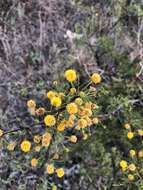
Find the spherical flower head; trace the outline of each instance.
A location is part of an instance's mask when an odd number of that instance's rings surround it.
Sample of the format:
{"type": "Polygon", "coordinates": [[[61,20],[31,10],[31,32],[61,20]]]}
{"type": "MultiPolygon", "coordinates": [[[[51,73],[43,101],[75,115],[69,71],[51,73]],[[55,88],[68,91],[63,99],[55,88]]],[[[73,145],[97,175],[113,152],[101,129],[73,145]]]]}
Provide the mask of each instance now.
{"type": "Polygon", "coordinates": [[[52,190],[57,190],[57,187],[54,183],[52,186],[52,190]]]}
{"type": "Polygon", "coordinates": [[[135,164],[130,164],[128,167],[129,170],[133,172],[134,170],[135,172],[136,168],[135,164]]]}
{"type": "Polygon", "coordinates": [[[82,99],[83,98],[86,96],[85,92],[81,91],[80,93],[79,91],[79,95],[82,99]]]}
{"type": "Polygon", "coordinates": [[[130,150],[129,153],[130,157],[132,157],[136,156],[136,151],[134,150],[130,150]]]}
{"type": "Polygon", "coordinates": [[[143,150],[140,150],[138,153],[138,157],[141,158],[143,158],[143,150]]]}
{"type": "Polygon", "coordinates": [[[50,91],[48,92],[47,93],[48,100],[49,98],[50,100],[54,97],[55,97],[57,93],[53,91],[50,91]]]}
{"type": "Polygon", "coordinates": [[[70,94],[72,95],[76,93],[76,88],[70,88],[70,94]]]}
{"type": "Polygon", "coordinates": [[[53,97],[51,100],[51,105],[55,106],[56,107],[60,107],[62,103],[61,98],[59,97],[53,97]]]}
{"type": "Polygon", "coordinates": [[[46,170],[49,175],[50,173],[50,175],[54,173],[54,168],[53,164],[47,164],[46,170]]]}
{"type": "Polygon", "coordinates": [[[100,83],[102,79],[101,78],[100,74],[96,73],[94,73],[93,75],[92,73],[91,80],[92,82],[96,84],[100,83]]]}
{"type": "Polygon", "coordinates": [[[64,120],[62,121],[61,121],[57,127],[57,131],[62,132],[65,130],[66,125],[66,121],[64,120]]]}
{"type": "Polygon", "coordinates": [[[31,100],[27,101],[27,107],[30,108],[35,108],[36,106],[36,102],[34,100],[31,100]]]}
{"type": "Polygon", "coordinates": [[[35,143],[38,143],[36,144],[40,143],[41,139],[41,136],[39,135],[35,135],[33,139],[35,143]]]}
{"type": "Polygon", "coordinates": [[[128,176],[128,180],[131,181],[135,180],[134,179],[134,175],[130,174],[128,176]]]}
{"type": "Polygon", "coordinates": [[[68,105],[67,103],[66,109],[69,114],[76,114],[78,112],[78,108],[76,104],[74,103],[69,103],[68,105]]]}
{"type": "Polygon", "coordinates": [[[139,128],[138,132],[139,136],[143,137],[141,136],[143,136],[143,130],[140,130],[139,128]]]}
{"type": "Polygon", "coordinates": [[[57,169],[56,170],[57,175],[60,179],[61,178],[63,177],[65,173],[63,169],[64,168],[59,168],[57,169]]]}
{"type": "Polygon", "coordinates": [[[126,129],[130,129],[131,127],[131,125],[127,123],[127,124],[124,125],[125,130],[126,129]]]}
{"type": "Polygon", "coordinates": [[[48,133],[45,133],[42,137],[42,146],[47,147],[49,146],[52,139],[52,138],[51,134],[47,132],[48,133]]]}
{"type": "Polygon", "coordinates": [[[132,139],[134,137],[134,133],[132,132],[128,132],[127,134],[127,138],[130,139],[132,139]]]}
{"type": "Polygon", "coordinates": [[[83,100],[80,98],[76,98],[75,101],[76,104],[80,106],[81,105],[83,104],[83,100]]]}
{"type": "Polygon", "coordinates": [[[22,151],[25,152],[29,152],[31,148],[31,144],[30,141],[26,140],[24,140],[21,144],[20,146],[22,151]]]}
{"type": "Polygon", "coordinates": [[[39,146],[38,144],[37,147],[36,145],[34,149],[35,151],[36,152],[40,152],[41,148],[40,144],[39,146]]]}
{"type": "Polygon", "coordinates": [[[9,151],[13,151],[16,145],[16,143],[14,142],[9,144],[8,143],[7,148],[9,151]]]}
{"type": "Polygon", "coordinates": [[[83,111],[85,116],[90,116],[88,117],[92,116],[92,112],[91,109],[87,108],[86,107],[83,111]]]}
{"type": "Polygon", "coordinates": [[[70,138],[70,140],[72,143],[76,143],[77,141],[77,137],[74,135],[73,134],[70,138]]]}
{"type": "Polygon", "coordinates": [[[3,131],[4,130],[0,129],[0,137],[3,136],[3,131]]]}
{"type": "Polygon", "coordinates": [[[44,121],[45,125],[50,127],[55,125],[56,123],[56,118],[52,115],[47,115],[46,117],[45,115],[44,121]]]}
{"type": "Polygon", "coordinates": [[[45,111],[45,108],[41,107],[39,108],[35,111],[35,112],[37,116],[39,116],[44,115],[45,111]]]}
{"type": "Polygon", "coordinates": [[[65,72],[65,76],[66,80],[70,82],[74,82],[77,78],[76,71],[72,69],[70,69],[65,72]]]}
{"type": "Polygon", "coordinates": [[[92,122],[94,123],[92,124],[96,124],[95,125],[99,123],[99,120],[96,116],[95,118],[93,118],[92,122]]]}
{"type": "Polygon", "coordinates": [[[127,167],[127,162],[125,160],[121,160],[120,162],[120,166],[122,169],[126,169],[127,167]]]}
{"type": "Polygon", "coordinates": [[[88,124],[86,119],[85,119],[82,118],[78,120],[78,124],[79,128],[86,128],[88,124]]]}
{"type": "Polygon", "coordinates": [[[32,167],[36,167],[38,164],[38,159],[34,158],[31,160],[31,165],[32,167]]]}

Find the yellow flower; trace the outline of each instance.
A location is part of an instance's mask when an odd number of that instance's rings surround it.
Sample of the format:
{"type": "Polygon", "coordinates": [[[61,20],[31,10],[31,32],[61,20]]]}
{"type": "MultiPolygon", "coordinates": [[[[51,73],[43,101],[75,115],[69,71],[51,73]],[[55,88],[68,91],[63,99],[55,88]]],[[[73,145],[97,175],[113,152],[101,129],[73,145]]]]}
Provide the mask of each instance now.
{"type": "Polygon", "coordinates": [[[125,130],[126,129],[130,129],[131,127],[131,125],[127,123],[127,124],[124,125],[125,130]]]}
{"type": "Polygon", "coordinates": [[[49,91],[47,94],[47,96],[50,100],[57,95],[57,93],[53,91],[49,91]]]}
{"type": "Polygon", "coordinates": [[[139,128],[138,132],[139,136],[143,136],[143,130],[140,130],[139,128]]]}
{"type": "Polygon", "coordinates": [[[64,131],[66,126],[66,122],[67,124],[66,120],[62,120],[58,126],[57,125],[57,130],[60,132],[64,131]]]}
{"type": "Polygon", "coordinates": [[[68,113],[70,114],[74,114],[78,112],[78,109],[76,104],[74,103],[69,103],[66,107],[68,113]]]}
{"type": "Polygon", "coordinates": [[[128,176],[128,180],[131,181],[135,180],[134,179],[134,175],[130,174],[128,176]]]}
{"type": "Polygon", "coordinates": [[[143,158],[143,150],[142,150],[138,152],[138,156],[139,158],[143,158]]]}
{"type": "Polygon", "coordinates": [[[87,121],[87,125],[90,126],[92,125],[92,120],[87,116],[83,118],[87,121]]]}
{"type": "Polygon", "coordinates": [[[16,143],[14,142],[9,144],[8,143],[7,148],[9,151],[13,151],[16,145],[16,143]]]}
{"type": "Polygon", "coordinates": [[[35,108],[36,106],[36,102],[34,100],[31,100],[27,101],[27,107],[30,108],[35,108]]]}
{"type": "Polygon", "coordinates": [[[41,146],[39,144],[38,146],[34,146],[36,147],[34,148],[36,152],[40,152],[41,148],[41,146]]]}
{"type": "Polygon", "coordinates": [[[85,108],[83,111],[84,115],[89,116],[89,117],[92,116],[92,112],[91,109],[85,108]]]}
{"type": "Polygon", "coordinates": [[[82,105],[83,104],[83,100],[81,98],[77,98],[76,97],[75,102],[77,105],[82,105]]]}
{"type": "Polygon", "coordinates": [[[128,167],[129,170],[131,171],[135,171],[136,170],[136,166],[134,164],[130,164],[128,167]]]}
{"type": "Polygon", "coordinates": [[[86,102],[84,107],[91,110],[92,108],[92,103],[90,102],[86,102]]]}
{"type": "Polygon", "coordinates": [[[0,137],[3,136],[3,131],[4,130],[0,129],[0,137]]]}
{"type": "Polygon", "coordinates": [[[94,73],[93,75],[92,73],[91,80],[92,82],[96,84],[97,84],[101,82],[101,78],[100,74],[96,73],[94,73]]]}
{"type": "Polygon", "coordinates": [[[42,137],[42,146],[47,147],[49,146],[52,139],[51,134],[49,133],[45,133],[42,137]]]}
{"type": "Polygon", "coordinates": [[[39,135],[35,135],[33,141],[34,139],[34,142],[38,144],[38,142],[39,144],[41,140],[41,136],[39,135]]]}
{"type": "Polygon", "coordinates": [[[44,115],[45,111],[46,110],[42,107],[39,108],[35,111],[36,115],[40,116],[43,115],[44,115]]]}
{"type": "Polygon", "coordinates": [[[87,127],[88,123],[87,123],[86,119],[81,118],[81,119],[78,120],[78,124],[79,128],[83,128],[87,127]]]}
{"type": "Polygon", "coordinates": [[[76,88],[70,88],[70,94],[72,94],[72,95],[76,93],[76,88]]]}
{"type": "Polygon", "coordinates": [[[61,98],[57,97],[53,97],[51,100],[51,104],[56,107],[60,107],[62,103],[61,98]]]}
{"type": "Polygon", "coordinates": [[[38,163],[38,159],[34,158],[31,160],[31,165],[32,167],[36,167],[38,163]]]}
{"type": "Polygon", "coordinates": [[[86,95],[82,90],[79,94],[80,97],[85,97],[86,95]]]}
{"type": "Polygon", "coordinates": [[[52,186],[52,190],[57,190],[57,187],[54,183],[52,186]]]}
{"type": "Polygon", "coordinates": [[[26,140],[24,140],[21,144],[20,146],[22,151],[25,152],[29,152],[31,148],[31,144],[30,141],[26,140]]]}
{"type": "Polygon", "coordinates": [[[70,138],[70,140],[72,143],[76,143],[77,141],[77,137],[74,135],[73,134],[70,138]]]}
{"type": "Polygon", "coordinates": [[[132,139],[134,137],[134,133],[132,132],[128,132],[127,135],[128,139],[132,139]]]}
{"type": "Polygon", "coordinates": [[[77,117],[73,114],[72,113],[69,117],[69,120],[73,120],[73,122],[76,118],[77,117]]]}
{"type": "Polygon", "coordinates": [[[57,176],[60,178],[62,178],[64,175],[65,174],[63,168],[60,168],[56,169],[57,176]]]}
{"type": "Polygon", "coordinates": [[[56,120],[54,116],[52,115],[47,115],[44,119],[45,125],[50,127],[55,125],[56,124],[56,120]]]}
{"type": "Polygon", "coordinates": [[[92,119],[93,124],[98,124],[99,122],[98,118],[93,118],[93,121],[92,119]]]}
{"type": "Polygon", "coordinates": [[[136,151],[134,150],[130,150],[129,153],[131,157],[134,157],[136,155],[136,151]]]}
{"type": "Polygon", "coordinates": [[[76,80],[77,79],[76,72],[75,70],[71,69],[70,69],[65,72],[65,76],[66,80],[69,80],[67,81],[72,82],[76,80]]]}
{"type": "Polygon", "coordinates": [[[54,172],[54,168],[53,164],[47,164],[47,166],[46,170],[48,174],[53,174],[54,172]]]}
{"type": "Polygon", "coordinates": [[[121,160],[120,163],[120,167],[125,170],[127,169],[127,162],[125,160],[121,160]]]}

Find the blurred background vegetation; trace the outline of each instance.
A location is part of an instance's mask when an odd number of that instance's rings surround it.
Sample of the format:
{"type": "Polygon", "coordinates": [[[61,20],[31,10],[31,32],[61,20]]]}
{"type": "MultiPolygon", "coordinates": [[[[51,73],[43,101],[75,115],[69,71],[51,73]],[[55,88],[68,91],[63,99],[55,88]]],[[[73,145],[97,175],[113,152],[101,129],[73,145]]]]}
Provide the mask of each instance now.
{"type": "MultiPolygon", "coordinates": [[[[126,133],[122,127],[124,123],[130,123],[136,128],[143,128],[143,4],[142,0],[37,0],[1,0],[0,3],[0,105],[0,127],[5,130],[14,129],[18,126],[24,126],[29,125],[29,121],[26,116],[26,101],[33,96],[39,102],[44,99],[44,95],[51,85],[52,81],[61,77],[62,71],[68,68],[72,67],[79,71],[83,77],[81,82],[86,81],[86,77],[96,70],[102,74],[103,82],[97,91],[97,95],[95,101],[100,107],[101,120],[100,124],[91,135],[89,139],[76,145],[74,149],[65,156],[65,160],[69,173],[63,181],[59,183],[59,189],[80,190],[112,190],[139,190],[143,189],[143,181],[132,185],[123,179],[119,169],[119,161],[123,158],[127,158],[129,149],[133,148],[133,144],[126,140],[126,133]]],[[[28,190],[34,189],[43,190],[52,189],[48,185],[47,179],[41,175],[40,179],[43,183],[40,184],[37,174],[26,166],[24,172],[17,163],[17,159],[13,160],[13,156],[4,149],[0,149],[0,190],[28,190]]],[[[15,156],[20,162],[25,163],[24,159],[20,157],[20,153],[17,151],[15,156]]],[[[14,136],[8,136],[6,142],[16,137],[14,136]]],[[[139,143],[135,143],[137,149],[139,143]]]]}

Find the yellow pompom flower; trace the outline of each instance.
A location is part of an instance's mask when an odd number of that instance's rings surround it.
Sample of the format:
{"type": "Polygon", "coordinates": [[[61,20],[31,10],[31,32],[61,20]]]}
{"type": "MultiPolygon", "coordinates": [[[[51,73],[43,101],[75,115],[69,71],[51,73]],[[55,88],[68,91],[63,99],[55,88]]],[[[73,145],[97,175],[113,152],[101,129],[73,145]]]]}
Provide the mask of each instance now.
{"type": "Polygon", "coordinates": [[[41,107],[37,109],[36,109],[35,113],[37,113],[35,114],[39,116],[44,115],[45,111],[45,108],[41,107]]]}
{"type": "Polygon", "coordinates": [[[36,167],[38,164],[38,159],[34,158],[31,160],[31,165],[32,167],[36,167]]]}
{"type": "Polygon", "coordinates": [[[134,179],[134,175],[130,174],[128,176],[128,180],[131,181],[135,180],[134,179]]]}
{"type": "Polygon", "coordinates": [[[139,136],[143,136],[143,130],[140,130],[139,128],[138,132],[139,136]]]}
{"type": "Polygon", "coordinates": [[[65,76],[66,80],[69,80],[67,81],[72,82],[76,80],[77,78],[76,71],[72,69],[70,69],[65,72],[65,76]]]}
{"type": "Polygon", "coordinates": [[[127,123],[127,124],[124,125],[125,130],[126,129],[130,129],[131,127],[131,125],[127,123]]]}
{"type": "Polygon", "coordinates": [[[76,93],[76,88],[70,88],[70,94],[72,95],[76,93]]]}
{"type": "Polygon", "coordinates": [[[143,150],[140,150],[138,153],[138,157],[141,158],[143,158],[143,150]]]}
{"type": "Polygon", "coordinates": [[[16,145],[16,143],[14,141],[13,143],[9,143],[7,146],[7,148],[9,151],[13,151],[16,145]]]}
{"type": "Polygon", "coordinates": [[[50,175],[54,173],[54,168],[53,164],[47,164],[46,170],[49,175],[50,173],[50,175]]]}
{"type": "Polygon", "coordinates": [[[62,120],[57,127],[57,131],[61,132],[64,131],[67,123],[66,120],[62,120]]]}
{"type": "Polygon", "coordinates": [[[52,186],[52,190],[57,190],[57,187],[54,183],[52,186]]]}
{"type": "Polygon", "coordinates": [[[86,102],[84,107],[91,110],[92,108],[92,102],[86,102]]]}
{"type": "Polygon", "coordinates": [[[57,93],[53,91],[49,91],[48,93],[47,91],[47,96],[50,100],[57,95],[57,93]]]}
{"type": "Polygon", "coordinates": [[[125,171],[127,168],[127,162],[125,160],[121,160],[120,163],[120,167],[125,171]]]}
{"type": "Polygon", "coordinates": [[[70,140],[72,143],[76,143],[77,141],[77,137],[74,135],[73,134],[70,138],[70,140]]]}
{"type": "Polygon", "coordinates": [[[31,144],[30,141],[26,140],[24,140],[21,144],[20,146],[22,151],[25,152],[29,152],[31,148],[31,144]]]}
{"type": "Polygon", "coordinates": [[[136,151],[134,150],[130,150],[129,153],[130,157],[134,157],[136,155],[136,151]]]}
{"type": "Polygon", "coordinates": [[[40,152],[41,148],[40,144],[39,146],[38,144],[37,147],[36,145],[34,149],[35,151],[36,152],[40,152]]]}
{"type": "Polygon", "coordinates": [[[51,105],[55,106],[56,107],[60,107],[62,103],[61,98],[59,97],[53,97],[51,100],[51,105]]]}
{"type": "Polygon", "coordinates": [[[79,91],[79,96],[83,98],[86,96],[85,92],[81,91],[80,93],[79,91]]]}
{"type": "Polygon", "coordinates": [[[75,101],[76,104],[80,106],[81,105],[83,104],[83,100],[80,98],[76,98],[75,101]]]}
{"type": "Polygon", "coordinates": [[[127,138],[130,139],[132,139],[134,137],[134,133],[132,132],[128,132],[127,134],[127,138]]]}
{"type": "Polygon", "coordinates": [[[88,117],[92,116],[92,113],[91,109],[85,108],[83,111],[83,112],[85,116],[90,116],[88,117]]]}
{"type": "Polygon", "coordinates": [[[42,137],[42,146],[47,147],[49,146],[52,139],[52,138],[51,134],[47,132],[48,133],[45,133],[42,137]]]}
{"type": "Polygon", "coordinates": [[[134,170],[135,172],[136,168],[135,164],[130,164],[128,167],[129,170],[133,172],[134,170]]]}
{"type": "Polygon", "coordinates": [[[99,119],[97,118],[93,118],[92,122],[94,123],[92,124],[98,124],[99,123],[99,119]]]}
{"type": "Polygon", "coordinates": [[[45,125],[50,127],[55,125],[56,124],[56,120],[54,116],[52,115],[47,115],[44,119],[45,125]]]}
{"type": "Polygon", "coordinates": [[[101,78],[100,74],[96,73],[94,73],[93,75],[92,73],[91,80],[92,82],[96,84],[97,84],[101,82],[101,78]]]}
{"type": "Polygon", "coordinates": [[[66,107],[67,112],[70,114],[74,114],[78,112],[78,108],[76,104],[74,103],[69,103],[66,107]]]}
{"type": "Polygon", "coordinates": [[[35,135],[33,139],[34,142],[38,144],[38,142],[39,144],[41,140],[41,136],[39,135],[35,135]]]}
{"type": "Polygon", "coordinates": [[[56,170],[57,175],[60,179],[61,178],[63,177],[65,173],[63,169],[64,168],[59,168],[57,169],[56,170]]]}
{"type": "Polygon", "coordinates": [[[27,101],[27,107],[30,108],[35,108],[36,106],[36,102],[34,100],[31,100],[27,101]]]}
{"type": "Polygon", "coordinates": [[[0,129],[0,137],[3,136],[3,131],[4,130],[0,129]]]}
{"type": "Polygon", "coordinates": [[[87,127],[88,124],[86,119],[85,119],[82,118],[78,120],[78,126],[79,128],[83,128],[87,127]]]}

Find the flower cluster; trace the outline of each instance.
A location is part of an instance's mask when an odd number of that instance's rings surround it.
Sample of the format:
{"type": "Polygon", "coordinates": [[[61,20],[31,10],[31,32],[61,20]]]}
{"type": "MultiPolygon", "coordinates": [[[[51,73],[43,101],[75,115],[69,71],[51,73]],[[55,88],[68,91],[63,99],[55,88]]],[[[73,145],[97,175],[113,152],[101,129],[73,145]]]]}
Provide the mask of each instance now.
{"type": "MultiPolygon", "coordinates": [[[[69,152],[73,145],[79,141],[88,139],[91,134],[92,128],[99,124],[99,119],[97,115],[98,111],[98,107],[94,100],[96,95],[96,87],[101,81],[101,77],[99,73],[94,73],[90,78],[88,83],[84,85],[79,86],[79,76],[77,72],[73,69],[65,70],[64,77],[65,83],[67,83],[66,87],[57,81],[53,81],[53,88],[47,92],[45,96],[49,109],[47,109],[47,106],[43,107],[39,106],[38,105],[35,100],[31,99],[27,101],[27,107],[28,111],[33,119],[34,119],[36,124],[40,123],[41,127],[40,133],[35,132],[34,125],[32,129],[33,139],[26,137],[21,141],[20,139],[20,144],[19,149],[25,154],[29,153],[31,156],[29,163],[33,169],[39,168],[44,166],[45,172],[49,175],[55,175],[59,178],[61,178],[65,175],[65,171],[63,167],[59,164],[63,157],[63,153],[69,152]]],[[[7,145],[7,149],[10,151],[13,151],[17,145],[15,141],[7,145]]],[[[0,130],[0,136],[3,136],[3,132],[4,131],[0,130]]]]}
{"type": "MultiPolygon", "coordinates": [[[[142,167],[143,149],[139,149],[140,146],[139,145],[137,150],[134,148],[129,150],[128,153],[128,158],[125,160],[121,160],[119,165],[120,165],[121,170],[124,176],[126,176],[129,182],[134,182],[138,180],[140,180],[142,181],[143,172],[142,167]]],[[[143,131],[142,129],[134,130],[131,124],[127,123],[122,126],[127,130],[126,133],[127,139],[132,140],[136,140],[134,139],[141,141],[141,145],[142,143],[143,131]]],[[[134,143],[134,142],[132,143],[133,145],[134,143]]],[[[134,145],[132,146],[135,147],[134,145]]]]}

